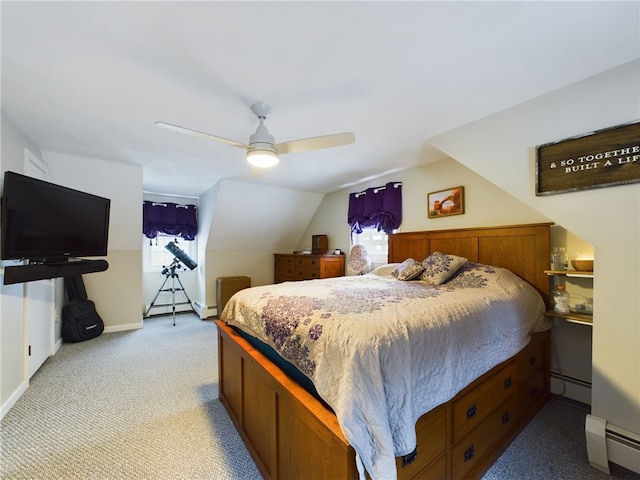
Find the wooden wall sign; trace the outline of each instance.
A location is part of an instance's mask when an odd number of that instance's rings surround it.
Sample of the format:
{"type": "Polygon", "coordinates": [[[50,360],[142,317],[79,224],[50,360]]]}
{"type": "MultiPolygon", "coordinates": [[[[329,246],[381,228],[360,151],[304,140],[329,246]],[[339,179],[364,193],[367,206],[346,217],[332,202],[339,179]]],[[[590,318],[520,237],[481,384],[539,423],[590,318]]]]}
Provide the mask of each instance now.
{"type": "Polygon", "coordinates": [[[536,177],[536,196],[545,195],[610,186],[640,182],[640,122],[622,125],[543,145],[537,146],[536,177]]]}

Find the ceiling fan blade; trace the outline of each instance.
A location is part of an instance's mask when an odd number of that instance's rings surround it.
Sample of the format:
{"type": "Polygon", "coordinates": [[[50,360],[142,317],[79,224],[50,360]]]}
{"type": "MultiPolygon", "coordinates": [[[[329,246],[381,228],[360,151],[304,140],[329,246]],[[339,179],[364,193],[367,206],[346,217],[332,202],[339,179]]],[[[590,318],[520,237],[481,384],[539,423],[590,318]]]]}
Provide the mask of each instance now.
{"type": "Polygon", "coordinates": [[[355,142],[355,135],[352,133],[341,133],[339,134],[335,134],[296,140],[285,142],[275,145],[276,148],[280,154],[284,154],[301,152],[319,149],[335,147],[350,144],[355,142]]]}
{"type": "Polygon", "coordinates": [[[216,141],[230,145],[242,148],[248,148],[248,146],[242,143],[227,139],[203,132],[198,131],[163,122],[157,122],[153,125],[163,128],[174,131],[180,133],[187,134],[193,136],[216,141]]]}

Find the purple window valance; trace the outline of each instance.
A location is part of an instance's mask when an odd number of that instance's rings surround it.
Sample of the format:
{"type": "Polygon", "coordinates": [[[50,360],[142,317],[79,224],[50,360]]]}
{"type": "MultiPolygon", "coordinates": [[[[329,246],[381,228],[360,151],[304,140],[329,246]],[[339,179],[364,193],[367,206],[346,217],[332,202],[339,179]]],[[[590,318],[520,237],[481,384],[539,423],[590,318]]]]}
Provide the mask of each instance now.
{"type": "Polygon", "coordinates": [[[146,237],[151,239],[156,237],[159,233],[164,233],[170,235],[179,236],[186,240],[194,240],[197,233],[196,205],[179,205],[175,203],[143,201],[143,232],[146,237]]]}
{"type": "Polygon", "coordinates": [[[349,194],[348,223],[351,227],[352,233],[362,233],[363,228],[377,228],[378,231],[383,231],[388,234],[400,226],[402,219],[402,183],[398,182],[389,182],[385,186],[379,187],[371,187],[362,192],[353,193],[349,194]]]}

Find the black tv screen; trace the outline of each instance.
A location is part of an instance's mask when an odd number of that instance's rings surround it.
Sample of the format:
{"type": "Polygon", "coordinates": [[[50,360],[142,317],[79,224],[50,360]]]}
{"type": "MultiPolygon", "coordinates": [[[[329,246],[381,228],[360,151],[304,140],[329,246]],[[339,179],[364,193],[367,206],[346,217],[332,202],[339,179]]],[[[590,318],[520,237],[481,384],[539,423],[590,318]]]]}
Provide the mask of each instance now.
{"type": "Polygon", "coordinates": [[[55,262],[75,257],[94,256],[106,256],[107,252],[110,200],[102,197],[58,185],[12,172],[8,171],[4,173],[4,188],[2,198],[1,245],[1,259],[27,259],[32,261],[55,262]]]}

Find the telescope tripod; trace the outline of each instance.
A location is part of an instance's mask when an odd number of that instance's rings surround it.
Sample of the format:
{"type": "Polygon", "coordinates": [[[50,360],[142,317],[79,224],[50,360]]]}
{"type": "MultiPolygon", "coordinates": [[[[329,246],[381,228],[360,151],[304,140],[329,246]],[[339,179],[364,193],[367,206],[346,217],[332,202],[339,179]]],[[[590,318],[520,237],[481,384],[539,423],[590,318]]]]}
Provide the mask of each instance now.
{"type": "Polygon", "coordinates": [[[177,305],[189,305],[191,310],[195,313],[197,313],[193,307],[191,300],[190,300],[178,275],[175,271],[179,266],[180,261],[176,258],[174,259],[169,267],[164,267],[162,273],[166,276],[162,284],[151,303],[147,309],[143,317],[147,318],[151,309],[157,307],[164,307],[171,306],[172,308],[173,326],[177,325],[175,319],[177,305]],[[155,304],[156,301],[161,292],[170,292],[172,296],[172,302],[163,304],[155,304]],[[175,292],[182,292],[186,300],[186,301],[176,303],[175,292]],[[171,279],[171,288],[164,288],[169,279],[171,279]],[[180,287],[176,289],[176,280],[180,287]]]}

